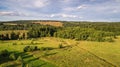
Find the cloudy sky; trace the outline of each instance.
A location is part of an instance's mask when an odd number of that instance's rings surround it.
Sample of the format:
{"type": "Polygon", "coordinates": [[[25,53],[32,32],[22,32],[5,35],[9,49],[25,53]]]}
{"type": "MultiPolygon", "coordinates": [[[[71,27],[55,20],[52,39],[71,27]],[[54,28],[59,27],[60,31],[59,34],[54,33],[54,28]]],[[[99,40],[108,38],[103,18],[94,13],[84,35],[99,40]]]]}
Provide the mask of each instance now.
{"type": "Polygon", "coordinates": [[[84,21],[120,21],[120,0],[0,0],[0,21],[19,20],[61,20],[84,21]]]}

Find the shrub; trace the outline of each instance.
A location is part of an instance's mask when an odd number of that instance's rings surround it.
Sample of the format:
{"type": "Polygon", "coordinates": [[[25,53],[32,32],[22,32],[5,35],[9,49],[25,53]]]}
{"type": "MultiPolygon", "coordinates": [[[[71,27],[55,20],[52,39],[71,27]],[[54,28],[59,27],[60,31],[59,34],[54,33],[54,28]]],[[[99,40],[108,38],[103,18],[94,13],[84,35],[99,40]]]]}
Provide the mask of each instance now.
{"type": "Polygon", "coordinates": [[[14,60],[16,60],[15,54],[13,52],[11,55],[10,53],[9,59],[14,60]]]}
{"type": "Polygon", "coordinates": [[[45,47],[41,47],[40,50],[44,51],[45,49],[46,51],[45,47]]]}
{"type": "Polygon", "coordinates": [[[36,46],[35,45],[34,50],[38,50],[38,47],[36,46]]]}
{"type": "Polygon", "coordinates": [[[24,51],[25,52],[31,51],[30,46],[27,46],[23,49],[24,51]]]}
{"type": "Polygon", "coordinates": [[[107,38],[106,41],[110,42],[114,42],[115,41],[111,38],[107,38]]]}
{"type": "Polygon", "coordinates": [[[36,46],[27,46],[23,49],[24,51],[25,52],[26,52],[38,50],[38,47],[36,46]]]}
{"type": "Polygon", "coordinates": [[[8,50],[4,49],[6,50],[2,50],[0,53],[0,56],[7,57],[5,56],[9,56],[9,54],[8,50]]]}
{"type": "Polygon", "coordinates": [[[59,48],[63,48],[63,45],[61,44],[59,44],[59,48]]]}
{"type": "Polygon", "coordinates": [[[52,50],[54,48],[48,47],[42,47],[39,49],[43,51],[48,50],[52,50]]]}
{"type": "Polygon", "coordinates": [[[17,43],[13,43],[12,45],[17,45],[17,43]]]}
{"type": "Polygon", "coordinates": [[[52,50],[54,48],[50,47],[45,47],[46,50],[52,50]]]}
{"type": "Polygon", "coordinates": [[[18,56],[17,61],[23,62],[23,60],[21,56],[18,56]]]}
{"type": "Polygon", "coordinates": [[[24,43],[21,43],[21,45],[24,45],[24,43]]]}
{"type": "Polygon", "coordinates": [[[32,46],[34,43],[34,41],[31,41],[32,46]]]}

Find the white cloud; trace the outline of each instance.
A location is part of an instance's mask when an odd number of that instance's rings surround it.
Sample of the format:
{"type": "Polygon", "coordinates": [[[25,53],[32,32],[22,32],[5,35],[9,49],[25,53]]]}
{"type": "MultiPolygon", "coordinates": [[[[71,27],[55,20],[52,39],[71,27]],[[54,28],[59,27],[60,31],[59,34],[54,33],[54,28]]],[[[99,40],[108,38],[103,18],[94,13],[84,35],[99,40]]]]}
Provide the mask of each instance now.
{"type": "Polygon", "coordinates": [[[83,9],[84,9],[88,6],[86,5],[82,4],[84,5],[80,5],[76,7],[69,7],[63,8],[63,10],[68,11],[77,11],[83,9]]]}
{"type": "Polygon", "coordinates": [[[34,0],[33,6],[34,4],[35,7],[39,7],[40,8],[48,5],[49,3],[49,1],[45,0],[34,0]]]}
{"type": "Polygon", "coordinates": [[[5,4],[8,4],[13,7],[18,7],[21,8],[19,7],[25,8],[23,7],[30,8],[41,8],[47,6],[50,2],[50,0],[10,0],[10,2],[5,4]],[[16,6],[14,5],[17,4],[16,6]],[[13,4],[14,3],[16,4],[13,4]]]}
{"type": "Polygon", "coordinates": [[[53,14],[51,15],[50,16],[50,17],[54,17],[56,15],[53,14]]]}
{"type": "Polygon", "coordinates": [[[78,9],[83,9],[87,7],[87,5],[81,5],[76,8],[78,9]]]}
{"type": "Polygon", "coordinates": [[[28,14],[20,13],[22,12],[10,11],[0,11],[0,16],[28,16],[28,14]]]}
{"type": "Polygon", "coordinates": [[[83,18],[76,15],[64,14],[52,14],[48,17],[56,17],[69,18],[83,18]]]}
{"type": "Polygon", "coordinates": [[[12,15],[13,13],[14,12],[8,11],[0,11],[0,15],[12,15]]]}
{"type": "Polygon", "coordinates": [[[76,18],[78,16],[75,15],[63,14],[60,15],[64,18],[76,18]]]}

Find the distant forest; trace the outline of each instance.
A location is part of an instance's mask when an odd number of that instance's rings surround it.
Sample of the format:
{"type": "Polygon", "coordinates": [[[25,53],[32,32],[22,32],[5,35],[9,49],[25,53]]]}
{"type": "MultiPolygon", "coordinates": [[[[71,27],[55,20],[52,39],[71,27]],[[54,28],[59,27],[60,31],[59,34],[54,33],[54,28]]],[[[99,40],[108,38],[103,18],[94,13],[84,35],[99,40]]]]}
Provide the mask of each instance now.
{"type": "Polygon", "coordinates": [[[102,42],[106,41],[111,42],[113,42],[115,38],[120,35],[120,22],[84,22],[86,21],[82,22],[75,22],[71,21],[73,22],[61,21],[57,21],[41,20],[31,20],[27,21],[14,21],[4,22],[0,22],[0,40],[15,40],[35,38],[42,37],[57,37],[70,39],[81,40],[95,41],[102,42]],[[46,25],[34,23],[32,22],[53,22],[53,24],[56,22],[60,22],[62,25],[62,27],[58,27],[49,25],[46,25]],[[7,31],[12,31],[8,33],[7,31]],[[24,32],[22,31],[23,29],[24,31],[24,32]],[[16,31],[17,30],[19,31],[16,31]]]}

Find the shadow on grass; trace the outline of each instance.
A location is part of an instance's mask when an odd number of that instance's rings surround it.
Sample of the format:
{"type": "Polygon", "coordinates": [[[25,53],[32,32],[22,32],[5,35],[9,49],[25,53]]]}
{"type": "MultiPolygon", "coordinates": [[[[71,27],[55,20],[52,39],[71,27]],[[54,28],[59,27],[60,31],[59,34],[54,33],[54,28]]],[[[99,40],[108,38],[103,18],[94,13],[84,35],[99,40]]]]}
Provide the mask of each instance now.
{"type": "Polygon", "coordinates": [[[22,59],[32,57],[34,55],[26,55],[21,57],[24,58],[22,59]]]}
{"type": "MultiPolygon", "coordinates": [[[[9,54],[14,53],[16,57],[16,59],[20,56],[21,56],[23,60],[27,59],[27,61],[23,61],[25,65],[32,62],[32,63],[37,60],[39,60],[39,58],[36,58],[32,56],[34,55],[30,55],[24,52],[19,52],[13,51],[15,52],[9,52],[11,53],[9,54]]],[[[1,57],[0,55],[0,64],[2,64],[8,62],[8,61],[11,62],[11,59],[10,61],[9,56],[5,57],[1,57]]],[[[17,63],[13,64],[9,64],[5,67],[16,67],[22,65],[20,64],[17,63]]],[[[39,67],[43,66],[47,64],[46,62],[42,63],[41,63],[37,65],[35,65],[35,67],[39,67]]],[[[46,56],[57,54],[55,53],[48,53],[46,56]]],[[[14,62],[14,61],[13,60],[13,62],[14,62]]],[[[34,67],[34,66],[33,65],[33,67],[34,67]]]]}
{"type": "Polygon", "coordinates": [[[65,45],[67,46],[63,46],[60,48],[60,47],[56,49],[63,49],[66,50],[73,47],[72,45],[65,45]]]}
{"type": "Polygon", "coordinates": [[[0,56],[0,64],[10,61],[9,57],[4,57],[0,56]]]}
{"type": "MultiPolygon", "coordinates": [[[[9,57],[11,53],[14,53],[17,60],[18,56],[23,56],[21,57],[28,55],[28,54],[24,52],[20,52],[12,51],[14,52],[9,52],[9,54],[5,56],[0,56],[0,64],[4,63],[10,61],[13,61],[11,60],[10,59],[9,57]]],[[[26,58],[27,58],[27,57],[26,56],[26,58]]]]}
{"type": "Polygon", "coordinates": [[[57,52],[53,53],[46,53],[45,56],[48,56],[57,54],[57,52]]]}
{"type": "Polygon", "coordinates": [[[35,58],[28,60],[27,63],[40,59],[38,58],[35,58]]]}

